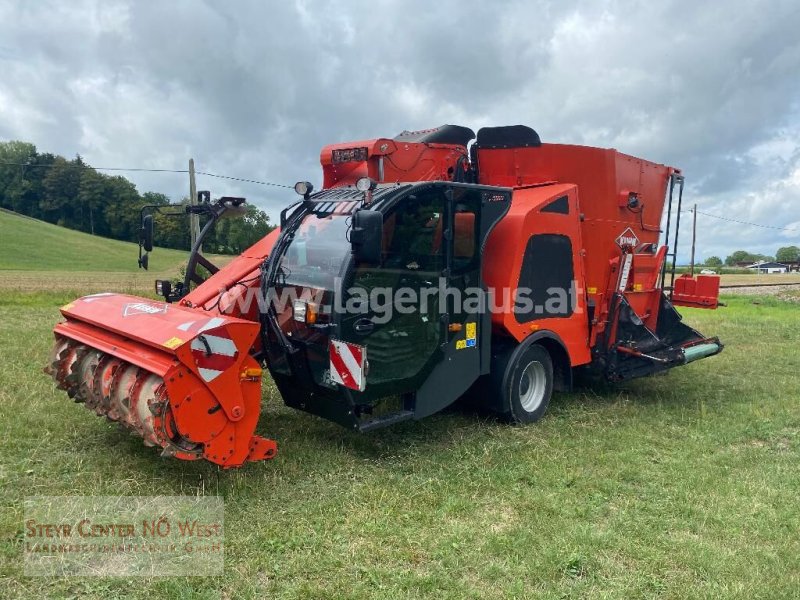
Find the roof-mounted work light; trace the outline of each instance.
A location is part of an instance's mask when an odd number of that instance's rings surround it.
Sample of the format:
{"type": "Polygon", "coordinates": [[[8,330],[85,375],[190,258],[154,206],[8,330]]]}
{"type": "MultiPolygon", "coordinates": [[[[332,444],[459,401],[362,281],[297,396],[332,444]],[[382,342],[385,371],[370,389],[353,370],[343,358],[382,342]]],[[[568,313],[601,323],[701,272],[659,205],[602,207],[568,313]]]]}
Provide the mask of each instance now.
{"type": "Polygon", "coordinates": [[[295,184],[294,189],[297,194],[302,196],[306,199],[311,194],[313,190],[313,186],[310,182],[304,181],[300,181],[295,184]]]}

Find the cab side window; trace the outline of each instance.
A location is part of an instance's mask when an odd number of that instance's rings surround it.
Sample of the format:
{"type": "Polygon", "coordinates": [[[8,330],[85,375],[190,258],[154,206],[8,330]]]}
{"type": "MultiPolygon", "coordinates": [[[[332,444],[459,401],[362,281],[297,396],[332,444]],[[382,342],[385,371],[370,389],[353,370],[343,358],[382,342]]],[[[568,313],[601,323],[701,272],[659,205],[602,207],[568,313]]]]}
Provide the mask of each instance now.
{"type": "Polygon", "coordinates": [[[444,250],[442,242],[442,233],[444,225],[444,197],[440,189],[421,192],[403,199],[390,215],[386,218],[384,226],[384,267],[392,269],[403,269],[413,271],[441,271],[444,267],[444,250]]]}
{"type": "Polygon", "coordinates": [[[453,273],[456,274],[476,268],[479,261],[479,249],[477,245],[480,225],[479,221],[481,197],[480,192],[462,188],[454,188],[453,193],[453,205],[454,209],[453,222],[453,252],[452,265],[453,273]]]}

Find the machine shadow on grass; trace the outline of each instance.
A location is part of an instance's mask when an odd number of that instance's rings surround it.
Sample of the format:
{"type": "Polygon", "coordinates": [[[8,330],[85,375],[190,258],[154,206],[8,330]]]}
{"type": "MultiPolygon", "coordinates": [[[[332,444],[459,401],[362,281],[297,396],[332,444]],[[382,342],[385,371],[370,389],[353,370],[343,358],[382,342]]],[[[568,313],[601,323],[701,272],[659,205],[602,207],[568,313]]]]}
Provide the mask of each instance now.
{"type": "MultiPolygon", "coordinates": [[[[441,449],[456,432],[462,441],[466,435],[475,443],[488,439],[492,432],[509,428],[524,430],[534,439],[551,434],[545,423],[550,419],[575,420],[587,409],[603,409],[622,402],[634,404],[641,409],[689,402],[678,393],[665,394],[657,388],[637,382],[618,385],[608,383],[597,384],[591,378],[576,378],[573,392],[554,392],[549,416],[537,424],[513,424],[487,409],[463,399],[427,420],[405,422],[374,432],[361,433],[344,429],[331,422],[284,407],[276,391],[269,385],[257,433],[279,437],[282,441],[276,461],[261,465],[247,465],[241,469],[225,470],[203,461],[181,462],[162,459],[154,449],[142,446],[138,438],[121,429],[111,428],[98,433],[98,447],[125,445],[123,451],[139,459],[130,467],[131,471],[157,469],[165,475],[176,475],[182,489],[191,484],[184,478],[196,476],[200,485],[205,481],[229,482],[238,473],[249,475],[261,470],[282,471],[287,468],[285,461],[295,462],[295,455],[314,455],[341,456],[341,460],[334,458],[316,463],[308,475],[335,470],[349,459],[367,460],[388,465],[398,460],[411,459],[441,449]],[[329,452],[332,447],[337,449],[336,453],[329,452]]],[[[660,379],[671,374],[660,374],[652,377],[660,379]]]]}

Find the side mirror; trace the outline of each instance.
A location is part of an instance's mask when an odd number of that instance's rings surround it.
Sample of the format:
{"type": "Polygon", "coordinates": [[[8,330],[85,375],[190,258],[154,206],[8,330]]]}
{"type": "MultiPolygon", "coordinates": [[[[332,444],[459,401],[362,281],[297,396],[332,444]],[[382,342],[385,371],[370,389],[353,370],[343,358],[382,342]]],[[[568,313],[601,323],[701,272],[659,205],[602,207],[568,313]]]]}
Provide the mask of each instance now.
{"type": "Polygon", "coordinates": [[[147,253],[153,250],[154,219],[152,214],[147,214],[142,219],[142,224],[140,232],[140,244],[147,253]]]}
{"type": "Polygon", "coordinates": [[[383,231],[383,214],[378,211],[362,209],[354,212],[350,237],[352,252],[357,261],[373,264],[379,264],[381,259],[383,231]]]}

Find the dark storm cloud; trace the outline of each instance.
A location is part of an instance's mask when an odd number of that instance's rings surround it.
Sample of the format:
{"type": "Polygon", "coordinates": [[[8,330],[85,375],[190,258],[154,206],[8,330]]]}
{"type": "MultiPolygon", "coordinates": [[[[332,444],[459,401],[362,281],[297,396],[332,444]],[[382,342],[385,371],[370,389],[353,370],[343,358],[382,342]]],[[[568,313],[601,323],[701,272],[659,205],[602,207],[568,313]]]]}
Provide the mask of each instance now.
{"type": "MultiPolygon", "coordinates": [[[[329,4],[310,2],[17,2],[0,5],[0,138],[33,140],[41,149],[71,155],[79,151],[91,164],[183,168],[191,155],[203,170],[290,184],[299,179],[319,180],[318,151],[324,143],[382,135],[449,122],[478,127],[489,124],[528,123],[547,140],[607,146],[684,168],[691,184],[689,197],[711,212],[785,227],[795,221],[800,199],[798,144],[800,125],[800,11],[793,2],[672,3],[614,2],[401,2],[376,1],[329,4]]],[[[706,219],[702,252],[724,254],[745,243],[773,254],[776,241],[798,241],[792,233],[730,227],[730,223],[706,219]]],[[[219,193],[244,193],[273,214],[292,197],[277,190],[204,179],[200,184],[219,193]]],[[[144,175],[135,177],[140,189],[157,189],[178,196],[186,192],[183,176],[144,175]]]]}

